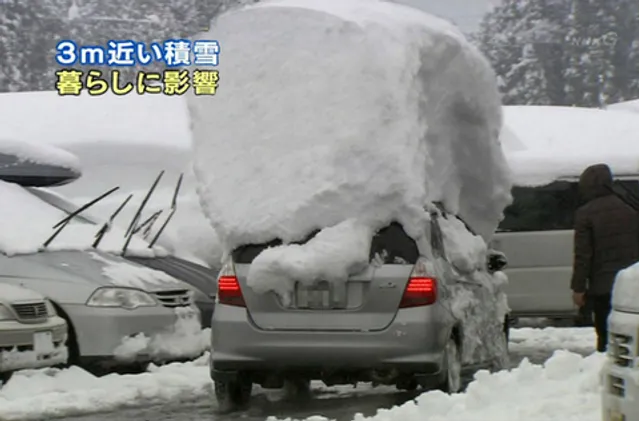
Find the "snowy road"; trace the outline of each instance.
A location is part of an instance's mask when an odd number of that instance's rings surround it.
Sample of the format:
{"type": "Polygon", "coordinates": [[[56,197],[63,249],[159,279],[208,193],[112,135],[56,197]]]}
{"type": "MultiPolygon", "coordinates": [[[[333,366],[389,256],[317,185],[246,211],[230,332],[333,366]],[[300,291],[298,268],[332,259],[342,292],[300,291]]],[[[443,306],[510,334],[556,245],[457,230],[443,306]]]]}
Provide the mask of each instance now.
{"type": "MultiPolygon", "coordinates": [[[[212,399],[205,358],[195,363],[177,364],[172,367],[163,367],[153,372],[135,376],[109,376],[99,379],[77,369],[45,374],[41,371],[18,375],[0,394],[0,419],[17,420],[57,419],[67,421],[124,421],[128,420],[179,421],[185,420],[204,421],[263,421],[268,417],[303,419],[315,415],[320,415],[340,421],[351,421],[356,413],[373,416],[379,409],[401,404],[416,396],[388,387],[373,388],[363,386],[355,390],[351,387],[327,388],[319,383],[313,386],[314,397],[311,401],[297,402],[281,401],[281,393],[272,391],[256,391],[252,408],[246,412],[223,416],[214,414],[215,400],[212,399]]],[[[513,329],[511,336],[511,364],[517,368],[526,357],[534,364],[543,364],[558,349],[566,349],[585,356],[593,353],[594,332],[590,329],[534,328],[513,329]]]]}

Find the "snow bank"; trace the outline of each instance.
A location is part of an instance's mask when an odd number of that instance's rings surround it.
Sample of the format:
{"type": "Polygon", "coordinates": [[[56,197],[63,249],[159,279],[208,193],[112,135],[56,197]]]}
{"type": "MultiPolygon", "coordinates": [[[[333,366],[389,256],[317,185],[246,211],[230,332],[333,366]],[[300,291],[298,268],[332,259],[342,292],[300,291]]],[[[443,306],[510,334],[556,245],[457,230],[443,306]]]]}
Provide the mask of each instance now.
{"type": "Polygon", "coordinates": [[[136,375],[122,375],[112,374],[102,377],[96,377],[78,367],[63,369],[32,370],[16,373],[12,379],[0,392],[0,420],[33,420],[114,410],[118,408],[136,406],[147,404],[163,404],[170,400],[177,401],[185,401],[208,396],[211,391],[211,382],[208,367],[208,353],[193,362],[183,363],[175,363],[159,367],[152,366],[147,373],[136,375]]]}
{"type": "MultiPolygon", "coordinates": [[[[474,230],[489,239],[497,225],[502,209],[510,201],[510,177],[497,137],[501,126],[500,101],[493,72],[484,58],[451,24],[408,7],[380,1],[356,0],[337,2],[291,0],[264,3],[225,14],[213,23],[214,33],[201,36],[224,39],[224,53],[220,63],[221,85],[216,97],[188,97],[193,133],[195,168],[203,210],[220,236],[226,252],[242,244],[282,239],[284,243],[302,239],[316,229],[333,227],[352,219],[374,231],[395,218],[416,239],[423,235],[427,215],[422,208],[431,201],[442,200],[450,211],[460,213],[474,230]]],[[[284,252],[271,252],[260,260],[262,268],[273,268],[284,252]]],[[[345,273],[359,265],[343,259],[337,272],[345,273]]],[[[306,244],[331,254],[336,250],[332,248],[306,244]]],[[[359,236],[347,240],[364,245],[359,236]]],[[[308,278],[318,278],[321,273],[308,273],[308,278]]],[[[315,256],[319,260],[329,259],[329,254],[315,256]]],[[[300,254],[298,247],[285,249],[300,254]]]]}
{"type": "Polygon", "coordinates": [[[632,100],[613,104],[611,104],[606,107],[607,110],[618,111],[627,111],[637,113],[639,113],[639,99],[632,100]]]}
{"type": "Polygon", "coordinates": [[[597,109],[551,106],[504,106],[504,126],[508,129],[501,138],[508,161],[515,175],[515,185],[544,185],[563,176],[577,176],[589,165],[602,162],[608,163],[615,174],[637,174],[639,170],[639,120],[635,114],[626,112],[615,112],[597,109]]]}
{"type": "Polygon", "coordinates": [[[133,337],[126,337],[114,352],[114,356],[121,361],[133,360],[137,356],[142,354],[151,356],[154,361],[159,361],[174,358],[195,358],[201,355],[210,348],[211,330],[202,328],[199,318],[194,316],[198,313],[188,308],[176,308],[177,320],[175,324],[165,332],[152,337],[148,337],[141,333],[133,337]]]}
{"type": "MultiPolygon", "coordinates": [[[[594,354],[586,358],[566,351],[558,351],[542,366],[534,365],[525,359],[518,368],[493,374],[483,371],[476,374],[475,379],[464,394],[448,395],[438,391],[421,394],[416,400],[390,409],[380,409],[376,415],[369,417],[357,414],[352,421],[392,421],[396,420],[409,421],[513,421],[601,421],[600,371],[605,358],[605,354],[594,354]]],[[[306,419],[310,421],[327,421],[325,417],[315,416],[306,419]]],[[[276,417],[269,417],[268,421],[275,421],[276,417]]]]}
{"type": "Polygon", "coordinates": [[[525,328],[511,329],[509,349],[513,352],[522,353],[532,350],[549,352],[558,349],[563,349],[582,354],[590,354],[595,352],[596,336],[593,328],[589,327],[579,328],[564,328],[546,327],[542,329],[534,328],[525,328]]]}
{"type": "MultiPolygon", "coordinates": [[[[57,209],[37,197],[21,186],[0,181],[0,195],[3,200],[3,206],[0,206],[0,252],[10,255],[35,253],[41,250],[43,244],[54,232],[52,227],[67,216],[67,213],[57,209]]],[[[99,227],[74,218],[47,248],[51,250],[90,250],[97,231],[99,227]]],[[[125,241],[124,230],[114,226],[104,237],[98,249],[108,252],[120,253],[125,241]]],[[[160,250],[149,249],[146,243],[140,239],[133,238],[128,249],[132,255],[151,256],[164,251],[160,250]]]]}
{"type": "MultiPolygon", "coordinates": [[[[66,151],[49,145],[19,140],[11,140],[15,138],[4,138],[5,134],[2,130],[0,136],[0,154],[12,155],[23,161],[58,166],[63,168],[70,169],[79,174],[81,173],[81,166],[77,157],[66,151]]],[[[3,120],[3,125],[5,124],[5,120],[3,120]]],[[[33,125],[32,121],[29,125],[33,125]]]]}
{"type": "Polygon", "coordinates": [[[612,302],[613,308],[620,311],[633,312],[639,312],[639,261],[637,263],[621,271],[617,274],[613,289],[612,302]]]}

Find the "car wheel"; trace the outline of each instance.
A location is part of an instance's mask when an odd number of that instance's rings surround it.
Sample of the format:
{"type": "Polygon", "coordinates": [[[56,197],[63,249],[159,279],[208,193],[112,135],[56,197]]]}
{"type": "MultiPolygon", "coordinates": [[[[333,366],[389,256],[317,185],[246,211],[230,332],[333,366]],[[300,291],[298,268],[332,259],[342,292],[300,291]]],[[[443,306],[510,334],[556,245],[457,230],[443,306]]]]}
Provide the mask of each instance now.
{"type": "Polygon", "coordinates": [[[252,389],[252,383],[246,381],[230,380],[215,380],[214,384],[215,394],[218,405],[218,411],[222,413],[226,413],[247,407],[250,401],[252,389]]]}
{"type": "Polygon", "coordinates": [[[286,379],[284,383],[284,388],[285,396],[289,399],[305,399],[310,398],[311,394],[310,387],[310,380],[296,378],[294,379],[286,379]]]}
{"type": "Polygon", "coordinates": [[[445,378],[440,388],[443,391],[451,394],[460,392],[462,388],[462,369],[461,354],[459,348],[455,339],[451,337],[448,341],[445,349],[444,362],[445,378]]]}
{"type": "Polygon", "coordinates": [[[8,371],[4,372],[0,372],[0,389],[5,385],[6,385],[12,376],[13,372],[11,371],[8,371]]]}

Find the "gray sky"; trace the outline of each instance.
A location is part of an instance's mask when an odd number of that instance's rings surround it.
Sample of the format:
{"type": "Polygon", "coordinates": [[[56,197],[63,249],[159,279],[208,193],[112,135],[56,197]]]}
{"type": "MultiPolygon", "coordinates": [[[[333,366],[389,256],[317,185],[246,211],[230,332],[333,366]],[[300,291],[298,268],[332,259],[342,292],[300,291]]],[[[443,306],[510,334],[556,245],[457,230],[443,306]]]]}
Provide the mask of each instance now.
{"type": "Polygon", "coordinates": [[[395,0],[397,2],[417,7],[430,13],[451,20],[455,23],[466,33],[476,30],[483,15],[495,5],[501,2],[498,0],[395,0]]]}

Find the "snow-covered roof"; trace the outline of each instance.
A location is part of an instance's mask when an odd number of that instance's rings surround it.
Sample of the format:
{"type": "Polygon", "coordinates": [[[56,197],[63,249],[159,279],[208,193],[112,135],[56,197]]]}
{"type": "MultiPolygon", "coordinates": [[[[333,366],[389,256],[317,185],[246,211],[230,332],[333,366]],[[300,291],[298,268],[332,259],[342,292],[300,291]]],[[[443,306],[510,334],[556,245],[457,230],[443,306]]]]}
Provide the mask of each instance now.
{"type": "Polygon", "coordinates": [[[639,113],[639,99],[632,100],[618,103],[608,105],[607,108],[608,110],[619,111],[627,111],[639,113]]]}
{"type": "Polygon", "coordinates": [[[598,109],[551,106],[504,106],[504,128],[501,138],[508,161],[514,173],[517,184],[545,184],[563,176],[577,176],[589,165],[597,163],[608,163],[616,174],[639,174],[639,119],[635,114],[621,111],[617,112],[598,109]]]}
{"type": "Polygon", "coordinates": [[[147,144],[157,144],[188,148],[190,144],[188,114],[182,97],[170,97],[162,95],[132,95],[118,96],[108,92],[100,96],[90,96],[85,92],[79,96],[59,96],[56,91],[41,92],[5,93],[0,94],[0,115],[4,116],[0,130],[0,136],[4,138],[28,141],[39,144],[46,143],[59,146],[69,143],[97,141],[106,141],[147,144]]]}

